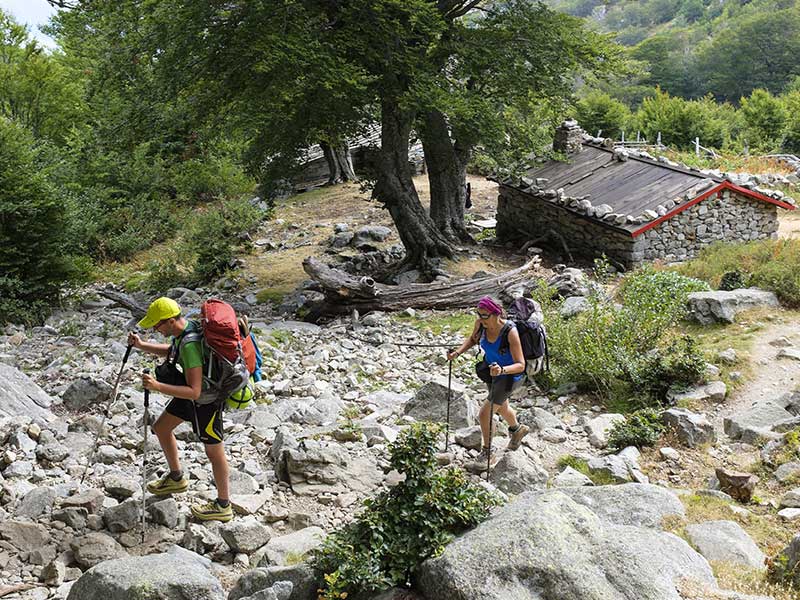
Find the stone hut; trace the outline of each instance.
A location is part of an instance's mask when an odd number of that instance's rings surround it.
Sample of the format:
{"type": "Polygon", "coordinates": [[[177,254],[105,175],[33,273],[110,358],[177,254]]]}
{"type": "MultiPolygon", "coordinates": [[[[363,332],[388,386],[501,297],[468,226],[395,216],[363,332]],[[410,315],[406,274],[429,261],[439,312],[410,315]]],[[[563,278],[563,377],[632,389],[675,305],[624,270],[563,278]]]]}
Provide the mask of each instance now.
{"type": "Polygon", "coordinates": [[[574,121],[566,121],[556,131],[553,148],[567,156],[565,161],[552,160],[532,167],[522,178],[501,180],[497,214],[497,238],[502,241],[542,240],[550,239],[566,245],[572,253],[592,258],[603,254],[628,267],[656,259],[671,261],[693,257],[704,247],[716,241],[745,241],[777,237],[778,209],[795,210],[794,201],[777,191],[758,188],[754,184],[736,185],[731,178],[701,172],[661,157],[614,147],[613,141],[587,136],[574,121]]]}

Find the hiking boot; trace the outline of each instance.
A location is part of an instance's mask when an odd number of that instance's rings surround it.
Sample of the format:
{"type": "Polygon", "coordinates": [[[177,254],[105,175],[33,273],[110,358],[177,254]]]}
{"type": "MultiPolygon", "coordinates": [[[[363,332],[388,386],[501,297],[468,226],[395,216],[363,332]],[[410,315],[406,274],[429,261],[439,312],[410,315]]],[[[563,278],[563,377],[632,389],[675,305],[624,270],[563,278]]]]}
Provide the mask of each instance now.
{"type": "MultiPolygon", "coordinates": [[[[489,449],[484,447],[472,463],[468,463],[465,467],[470,473],[478,474],[487,471],[487,466],[489,454],[489,449]]],[[[497,449],[493,449],[491,453],[491,462],[492,466],[497,463],[499,456],[497,449]]]]}
{"type": "Polygon", "coordinates": [[[184,475],[178,480],[174,480],[167,474],[161,480],[152,481],[147,484],[147,490],[153,495],[160,496],[183,492],[187,490],[189,486],[189,481],[184,475]]]}
{"type": "Polygon", "coordinates": [[[202,521],[207,521],[214,520],[224,522],[230,521],[233,517],[232,507],[230,503],[225,507],[220,506],[215,500],[204,504],[196,504],[191,506],[190,511],[195,518],[202,521]]]}
{"type": "Polygon", "coordinates": [[[519,424],[518,430],[511,432],[510,440],[508,444],[507,449],[512,451],[518,449],[521,444],[522,440],[529,432],[529,427],[523,424],[519,424]]]}

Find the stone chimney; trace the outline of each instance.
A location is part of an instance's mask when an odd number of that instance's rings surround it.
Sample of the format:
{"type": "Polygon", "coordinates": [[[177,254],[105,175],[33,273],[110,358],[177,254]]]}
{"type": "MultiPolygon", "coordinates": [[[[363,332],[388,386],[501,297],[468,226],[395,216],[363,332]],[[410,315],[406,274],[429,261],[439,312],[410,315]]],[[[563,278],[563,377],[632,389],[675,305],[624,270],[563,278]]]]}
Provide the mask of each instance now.
{"type": "Polygon", "coordinates": [[[553,151],[560,152],[569,155],[581,152],[584,131],[580,127],[576,121],[572,119],[566,120],[556,129],[553,144],[553,151]]]}

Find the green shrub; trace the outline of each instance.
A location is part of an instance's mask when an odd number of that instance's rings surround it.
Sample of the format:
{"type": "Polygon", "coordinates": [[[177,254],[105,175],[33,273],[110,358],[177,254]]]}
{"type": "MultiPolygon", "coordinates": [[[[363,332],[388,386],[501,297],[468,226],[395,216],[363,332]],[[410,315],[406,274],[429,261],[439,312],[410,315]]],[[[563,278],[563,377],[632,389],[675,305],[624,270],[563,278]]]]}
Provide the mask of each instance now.
{"type": "Polygon", "coordinates": [[[630,366],[629,376],[634,390],[647,396],[662,401],[666,400],[666,394],[671,387],[687,387],[701,381],[705,373],[707,363],[703,354],[696,341],[690,336],[682,336],[673,340],[663,349],[654,350],[641,357],[635,357],[634,361],[630,366]]]}
{"type": "Polygon", "coordinates": [[[624,421],[620,421],[614,424],[608,434],[608,447],[613,450],[620,450],[629,446],[640,448],[654,445],[664,431],[664,427],[660,420],[658,411],[651,409],[641,409],[627,416],[624,421]]]}
{"type": "Polygon", "coordinates": [[[678,378],[682,383],[691,378],[694,365],[703,359],[695,345],[671,341],[671,331],[685,313],[686,298],[689,292],[709,288],[704,282],[648,267],[627,275],[620,289],[621,308],[598,296],[589,297],[589,310],[569,319],[562,318],[549,288],[541,287],[534,292],[535,299],[542,303],[548,335],[553,382],[573,381],[586,391],[592,392],[608,401],[628,400],[631,396],[643,396],[645,403],[660,402],[668,387],[678,378]],[[649,381],[651,370],[664,379],[657,382],[649,381]]]}
{"type": "Polygon", "coordinates": [[[719,290],[728,291],[746,287],[746,277],[740,270],[736,269],[736,270],[725,272],[720,279],[719,290]]]}
{"type": "Polygon", "coordinates": [[[199,214],[196,218],[186,237],[186,249],[196,256],[194,275],[202,282],[207,282],[225,272],[234,258],[236,246],[240,244],[239,235],[252,229],[259,221],[262,215],[258,209],[245,200],[231,200],[221,204],[218,208],[211,208],[199,214]]]}
{"type": "Polygon", "coordinates": [[[0,116],[0,320],[34,322],[40,320],[47,312],[50,304],[58,298],[61,284],[70,275],[70,266],[63,253],[64,209],[56,194],[39,167],[32,137],[20,127],[0,116]]]}
{"type": "Polygon", "coordinates": [[[738,270],[748,285],[772,291],[785,306],[792,308],[800,307],[800,239],[770,239],[743,243],[720,243],[714,244],[703,250],[696,259],[691,260],[676,268],[680,273],[705,280],[713,286],[720,286],[725,273],[738,270]]]}
{"type": "Polygon", "coordinates": [[[239,196],[252,192],[256,185],[229,156],[222,156],[212,155],[180,162],[171,170],[171,183],[175,188],[178,199],[191,203],[206,202],[239,196]]]}
{"type": "Polygon", "coordinates": [[[315,566],[325,573],[323,587],[318,598],[324,600],[346,598],[362,592],[374,592],[396,585],[407,586],[419,564],[429,557],[438,555],[455,534],[479,523],[487,517],[490,508],[500,501],[483,488],[470,483],[462,470],[454,468],[437,470],[436,457],[440,427],[429,423],[417,423],[406,429],[390,447],[390,465],[406,477],[397,486],[366,501],[364,509],[354,521],[330,535],[314,554],[315,566]]]}

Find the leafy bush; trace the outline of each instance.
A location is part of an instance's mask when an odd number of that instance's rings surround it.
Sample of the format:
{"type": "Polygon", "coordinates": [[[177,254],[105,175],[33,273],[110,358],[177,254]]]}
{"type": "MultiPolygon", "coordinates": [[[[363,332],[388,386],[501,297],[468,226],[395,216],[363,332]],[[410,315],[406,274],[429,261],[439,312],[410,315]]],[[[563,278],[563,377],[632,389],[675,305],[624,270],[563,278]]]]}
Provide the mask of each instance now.
{"type": "Polygon", "coordinates": [[[648,267],[627,275],[620,289],[621,309],[607,299],[596,296],[589,298],[589,310],[570,319],[561,318],[549,287],[540,287],[533,294],[542,305],[548,332],[552,374],[555,381],[574,381],[582,388],[608,400],[623,399],[642,395],[646,402],[658,402],[663,399],[667,387],[676,381],[685,382],[693,377],[693,369],[703,360],[695,344],[675,343],[670,339],[673,328],[685,314],[685,304],[688,293],[709,288],[704,282],[648,267]]]}
{"type": "Polygon", "coordinates": [[[261,212],[246,200],[231,200],[221,204],[218,208],[211,208],[198,215],[187,237],[186,248],[196,256],[194,274],[202,282],[206,282],[226,271],[234,257],[234,249],[240,242],[238,236],[252,229],[261,219],[261,212]]]}
{"type": "Polygon", "coordinates": [[[649,408],[636,411],[627,416],[624,420],[614,424],[608,434],[608,447],[614,450],[620,450],[629,446],[640,448],[654,445],[664,431],[664,426],[661,422],[658,411],[649,408]]]}
{"type": "Polygon", "coordinates": [[[483,488],[470,483],[461,469],[437,470],[436,455],[440,426],[427,423],[417,423],[406,429],[390,447],[390,465],[405,476],[405,480],[390,490],[364,502],[365,507],[356,520],[330,535],[314,555],[315,566],[324,572],[324,584],[319,596],[322,600],[346,598],[361,592],[373,592],[395,585],[407,586],[421,561],[440,553],[455,534],[479,523],[487,517],[489,509],[499,503],[498,499],[483,488]]]}
{"type": "Polygon", "coordinates": [[[736,270],[725,272],[720,279],[719,289],[725,291],[729,291],[741,288],[746,287],[746,277],[740,270],[736,269],[736,270]]]}
{"type": "Polygon", "coordinates": [[[229,156],[221,156],[211,155],[196,159],[192,159],[178,163],[171,171],[171,182],[176,189],[177,198],[191,203],[205,202],[227,198],[236,197],[253,191],[255,184],[229,156]]]}
{"type": "Polygon", "coordinates": [[[33,139],[20,127],[0,116],[0,314],[4,320],[34,322],[46,315],[49,304],[58,297],[61,284],[69,275],[69,264],[63,253],[64,210],[54,191],[37,164],[37,156],[33,148],[33,139]]]}
{"type": "Polygon", "coordinates": [[[602,92],[592,90],[576,104],[576,115],[579,125],[594,136],[600,130],[602,136],[615,139],[620,139],[621,135],[631,117],[630,110],[621,102],[602,92]]]}
{"type": "Polygon", "coordinates": [[[680,273],[705,280],[713,286],[720,286],[724,274],[731,271],[740,271],[749,286],[753,286],[773,291],[784,305],[791,308],[800,307],[800,239],[777,239],[756,241],[745,243],[717,243],[703,250],[696,259],[687,262],[675,269],[680,273]]]}

